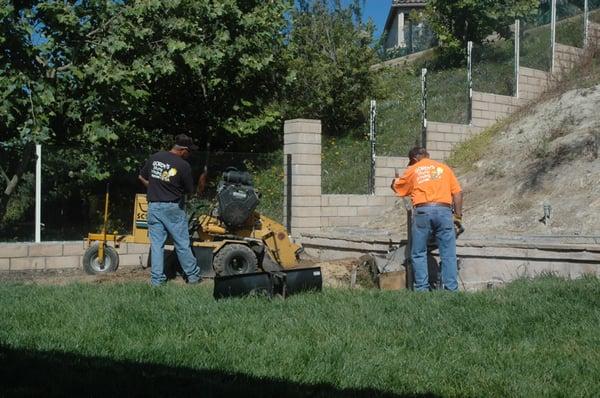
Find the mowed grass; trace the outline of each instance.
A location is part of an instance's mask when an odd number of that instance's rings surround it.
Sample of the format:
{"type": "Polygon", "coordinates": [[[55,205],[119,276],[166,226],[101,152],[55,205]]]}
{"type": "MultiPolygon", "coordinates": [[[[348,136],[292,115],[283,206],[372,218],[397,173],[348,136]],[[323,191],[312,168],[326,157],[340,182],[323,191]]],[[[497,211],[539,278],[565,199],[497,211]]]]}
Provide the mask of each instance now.
{"type": "Polygon", "coordinates": [[[29,395],[44,392],[49,395],[85,394],[221,396],[226,393],[247,396],[398,396],[428,394],[443,396],[594,396],[600,395],[600,280],[591,277],[573,281],[544,277],[532,281],[520,280],[502,289],[460,294],[436,293],[386,292],[375,290],[334,290],[298,295],[285,300],[254,297],[213,301],[210,286],[190,287],[173,284],[157,290],[143,284],[78,284],[62,286],[5,285],[0,286],[0,359],[1,395],[29,395]]]}

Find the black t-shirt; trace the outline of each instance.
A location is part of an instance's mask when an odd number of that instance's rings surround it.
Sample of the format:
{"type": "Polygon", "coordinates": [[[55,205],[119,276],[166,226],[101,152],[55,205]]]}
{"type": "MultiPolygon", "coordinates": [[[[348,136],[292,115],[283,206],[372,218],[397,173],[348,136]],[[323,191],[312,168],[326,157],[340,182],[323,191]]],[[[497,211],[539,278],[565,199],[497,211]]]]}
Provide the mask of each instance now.
{"type": "Polygon", "coordinates": [[[141,170],[139,174],[149,182],[147,193],[148,202],[179,202],[185,193],[192,193],[194,189],[191,168],[187,162],[180,157],[172,153],[165,151],[160,151],[150,156],[141,170]]]}

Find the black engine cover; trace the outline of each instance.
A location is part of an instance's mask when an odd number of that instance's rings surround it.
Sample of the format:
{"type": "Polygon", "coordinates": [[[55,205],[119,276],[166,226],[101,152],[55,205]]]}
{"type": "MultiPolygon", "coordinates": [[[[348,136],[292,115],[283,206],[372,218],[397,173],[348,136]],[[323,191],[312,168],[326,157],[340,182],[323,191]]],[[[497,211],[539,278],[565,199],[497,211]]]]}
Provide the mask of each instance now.
{"type": "Polygon", "coordinates": [[[243,225],[253,213],[259,202],[258,196],[253,187],[241,185],[226,185],[218,192],[219,218],[229,227],[239,227],[243,225]]]}

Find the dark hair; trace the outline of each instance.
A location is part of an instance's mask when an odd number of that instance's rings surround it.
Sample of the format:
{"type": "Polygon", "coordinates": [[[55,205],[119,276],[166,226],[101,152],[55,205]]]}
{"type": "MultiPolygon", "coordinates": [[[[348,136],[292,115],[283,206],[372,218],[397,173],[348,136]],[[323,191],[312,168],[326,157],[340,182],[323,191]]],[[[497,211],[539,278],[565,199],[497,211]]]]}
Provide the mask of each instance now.
{"type": "Polygon", "coordinates": [[[408,156],[410,160],[416,159],[418,155],[419,156],[428,157],[429,155],[425,147],[414,147],[409,151],[408,156]]]}

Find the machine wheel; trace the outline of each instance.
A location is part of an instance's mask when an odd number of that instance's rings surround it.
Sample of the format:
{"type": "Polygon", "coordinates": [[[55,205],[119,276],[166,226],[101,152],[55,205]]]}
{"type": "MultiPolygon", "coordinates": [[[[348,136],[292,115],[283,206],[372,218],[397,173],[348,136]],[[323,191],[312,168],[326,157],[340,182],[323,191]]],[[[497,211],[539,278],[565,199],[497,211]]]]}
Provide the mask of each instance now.
{"type": "Polygon", "coordinates": [[[215,256],[213,262],[213,266],[216,274],[222,276],[242,274],[255,272],[257,267],[257,259],[255,253],[247,246],[240,244],[229,244],[222,248],[215,256]]]}
{"type": "Polygon", "coordinates": [[[85,272],[92,275],[113,272],[117,270],[119,263],[119,258],[118,254],[114,248],[110,246],[104,246],[104,260],[101,264],[98,259],[99,244],[97,241],[85,251],[83,258],[83,267],[85,272]]]}

